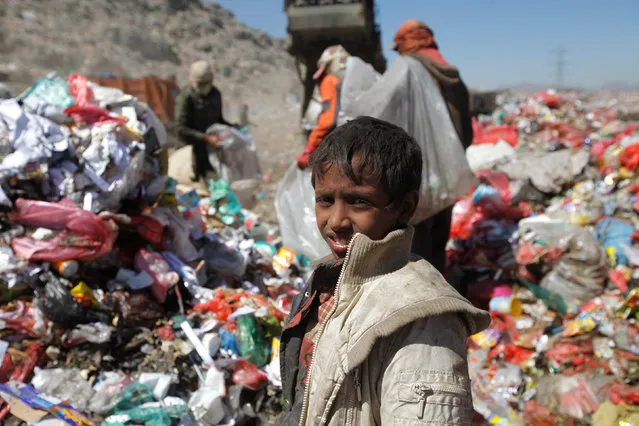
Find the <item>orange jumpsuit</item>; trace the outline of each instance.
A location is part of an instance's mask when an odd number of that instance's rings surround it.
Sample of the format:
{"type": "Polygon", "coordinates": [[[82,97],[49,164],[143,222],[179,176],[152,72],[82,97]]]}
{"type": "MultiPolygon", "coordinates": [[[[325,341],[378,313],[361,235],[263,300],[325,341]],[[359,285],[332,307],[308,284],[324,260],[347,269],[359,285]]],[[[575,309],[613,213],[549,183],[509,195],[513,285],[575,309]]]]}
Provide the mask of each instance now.
{"type": "Polygon", "coordinates": [[[308,165],[309,158],[311,154],[319,145],[328,133],[336,128],[339,110],[339,103],[341,84],[340,78],[332,74],[328,74],[323,77],[319,87],[319,91],[322,102],[322,111],[319,116],[317,124],[309,136],[307,145],[304,152],[298,157],[298,168],[305,169],[308,165]]]}

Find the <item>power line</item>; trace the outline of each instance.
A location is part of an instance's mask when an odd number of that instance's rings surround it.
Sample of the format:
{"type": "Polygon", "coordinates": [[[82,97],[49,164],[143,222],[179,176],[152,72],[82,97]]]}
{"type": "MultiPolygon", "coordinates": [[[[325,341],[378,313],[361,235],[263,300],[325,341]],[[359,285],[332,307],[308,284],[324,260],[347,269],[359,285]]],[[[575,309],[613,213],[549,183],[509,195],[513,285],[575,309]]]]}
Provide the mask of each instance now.
{"type": "Polygon", "coordinates": [[[567,51],[562,46],[552,52],[554,56],[556,56],[555,64],[556,70],[556,80],[557,88],[562,88],[564,85],[564,81],[566,60],[565,58],[567,51]]]}

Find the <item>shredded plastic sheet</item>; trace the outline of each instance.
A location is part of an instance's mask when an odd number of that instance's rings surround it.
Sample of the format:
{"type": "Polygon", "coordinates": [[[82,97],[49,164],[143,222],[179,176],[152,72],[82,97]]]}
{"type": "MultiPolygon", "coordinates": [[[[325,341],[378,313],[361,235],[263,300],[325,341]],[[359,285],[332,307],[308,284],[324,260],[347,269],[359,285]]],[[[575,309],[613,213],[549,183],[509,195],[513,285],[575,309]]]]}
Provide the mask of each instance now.
{"type": "Polygon", "coordinates": [[[311,184],[311,171],[302,171],[297,167],[297,163],[292,163],[277,188],[275,204],[278,219],[280,226],[280,233],[284,246],[295,250],[298,254],[302,254],[314,260],[330,255],[330,250],[321,235],[317,227],[315,212],[315,199],[314,190],[311,184]]]}
{"type": "MultiPolygon", "coordinates": [[[[402,128],[414,137],[422,150],[423,164],[422,181],[419,204],[412,222],[418,223],[430,217],[455,203],[458,198],[466,194],[477,182],[470,168],[461,142],[450,118],[446,104],[436,84],[424,66],[414,58],[400,56],[379,79],[375,79],[375,70],[365,64],[353,65],[351,69],[347,69],[344,86],[348,91],[346,105],[343,105],[344,114],[349,117],[370,116],[390,122],[402,128]],[[356,77],[361,81],[375,83],[368,89],[362,84],[355,85],[350,79],[356,77]],[[356,90],[363,91],[359,96],[353,96],[356,90]]],[[[351,58],[355,63],[362,60],[351,58]]]]}

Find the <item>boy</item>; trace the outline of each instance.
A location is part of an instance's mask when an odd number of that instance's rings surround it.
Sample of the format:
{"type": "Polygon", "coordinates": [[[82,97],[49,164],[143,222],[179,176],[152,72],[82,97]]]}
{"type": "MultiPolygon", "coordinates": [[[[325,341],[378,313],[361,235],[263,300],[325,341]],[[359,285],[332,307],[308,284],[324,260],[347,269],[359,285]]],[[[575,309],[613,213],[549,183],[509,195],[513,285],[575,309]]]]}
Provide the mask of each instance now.
{"type": "Polygon", "coordinates": [[[310,160],[316,197],[317,224],[334,255],[317,268],[306,289],[294,300],[290,316],[281,339],[281,371],[286,408],[277,423],[281,425],[388,425],[393,424],[470,425],[473,413],[465,345],[467,337],[487,327],[490,321],[488,313],[475,308],[455,291],[429,263],[411,254],[412,228],[407,224],[417,206],[422,167],[421,151],[415,141],[399,127],[368,117],[360,117],[334,130],[314,152],[310,160]]]}

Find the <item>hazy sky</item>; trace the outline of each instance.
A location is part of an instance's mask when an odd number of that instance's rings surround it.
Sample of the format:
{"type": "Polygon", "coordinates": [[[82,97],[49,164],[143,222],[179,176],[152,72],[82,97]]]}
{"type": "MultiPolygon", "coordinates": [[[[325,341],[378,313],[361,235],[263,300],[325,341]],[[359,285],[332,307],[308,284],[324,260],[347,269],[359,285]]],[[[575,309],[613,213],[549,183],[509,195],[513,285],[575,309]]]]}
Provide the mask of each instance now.
{"type": "MultiPolygon", "coordinates": [[[[441,50],[448,61],[458,67],[468,84],[476,88],[490,88],[527,82],[553,85],[556,81],[556,56],[552,52],[562,46],[566,51],[565,83],[574,86],[595,87],[607,82],[618,81],[639,85],[639,0],[378,0],[378,21],[381,25],[384,47],[389,45],[397,28],[406,20],[413,18],[421,19],[432,27],[441,50]]],[[[279,37],[286,36],[286,16],[283,10],[283,0],[217,0],[220,4],[234,12],[239,19],[249,25],[279,37]]],[[[393,52],[387,52],[387,59],[392,60],[393,52]]]]}

